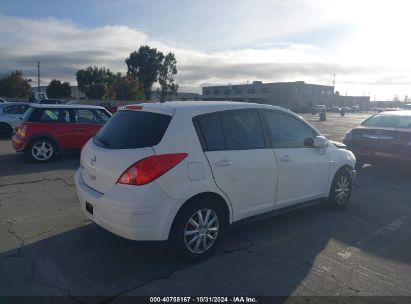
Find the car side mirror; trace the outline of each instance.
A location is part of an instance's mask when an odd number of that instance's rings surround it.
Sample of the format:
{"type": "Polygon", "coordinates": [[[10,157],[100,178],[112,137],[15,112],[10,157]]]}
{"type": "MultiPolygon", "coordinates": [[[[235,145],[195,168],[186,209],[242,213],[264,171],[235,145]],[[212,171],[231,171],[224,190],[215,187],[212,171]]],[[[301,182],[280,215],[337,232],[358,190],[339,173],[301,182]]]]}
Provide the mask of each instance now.
{"type": "Polygon", "coordinates": [[[316,136],[314,139],[314,147],[319,148],[327,148],[328,146],[328,140],[323,136],[316,136]]]}
{"type": "Polygon", "coordinates": [[[314,140],[311,138],[306,138],[304,141],[304,146],[307,147],[313,147],[314,145],[314,140]]]}

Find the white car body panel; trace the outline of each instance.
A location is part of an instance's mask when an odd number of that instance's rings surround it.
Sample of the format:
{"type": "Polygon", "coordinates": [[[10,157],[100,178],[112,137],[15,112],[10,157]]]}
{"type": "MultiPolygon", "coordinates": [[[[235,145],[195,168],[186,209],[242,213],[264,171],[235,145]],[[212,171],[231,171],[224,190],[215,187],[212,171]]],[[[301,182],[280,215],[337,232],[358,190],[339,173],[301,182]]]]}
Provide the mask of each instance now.
{"type": "Polygon", "coordinates": [[[173,102],[136,105],[143,111],[173,116],[169,125],[160,142],[155,146],[137,149],[108,149],[96,146],[91,139],[82,150],[81,159],[81,166],[76,174],[75,181],[81,206],[89,218],[106,229],[123,237],[135,240],[167,240],[174,220],[181,207],[194,196],[209,193],[220,196],[227,204],[230,223],[252,216],[317,198],[327,197],[335,174],[343,166],[355,167],[355,157],[350,151],[338,148],[330,142],[327,148],[274,149],[270,148],[250,150],[204,151],[193,123],[193,118],[199,115],[216,112],[240,109],[269,109],[287,112],[298,119],[302,119],[290,111],[267,105],[230,102],[173,102]],[[150,183],[142,186],[122,185],[117,183],[118,178],[129,167],[141,159],[154,155],[170,154],[187,153],[187,157],[170,170],[150,183]],[[85,210],[86,201],[92,204],[95,211],[91,214],[85,210]],[[231,165],[214,165],[226,159],[231,165]],[[285,155],[291,159],[284,161],[285,155]]]}

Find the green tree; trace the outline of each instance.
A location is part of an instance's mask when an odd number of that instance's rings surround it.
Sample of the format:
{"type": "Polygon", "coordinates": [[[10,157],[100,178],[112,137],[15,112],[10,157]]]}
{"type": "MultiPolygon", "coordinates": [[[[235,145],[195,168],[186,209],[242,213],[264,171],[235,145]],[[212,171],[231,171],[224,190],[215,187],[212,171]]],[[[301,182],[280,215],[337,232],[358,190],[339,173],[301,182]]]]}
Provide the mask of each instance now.
{"type": "Polygon", "coordinates": [[[114,74],[108,69],[104,67],[103,68],[99,68],[95,66],[90,66],[84,69],[77,71],[76,76],[77,81],[79,90],[85,93],[88,98],[98,99],[102,99],[106,94],[109,87],[121,77],[120,74],[114,74]]]}
{"type": "Polygon", "coordinates": [[[131,53],[129,57],[125,61],[127,65],[128,69],[127,73],[131,75],[138,81],[143,85],[144,91],[144,95],[148,101],[151,97],[151,91],[153,84],[157,81],[159,69],[162,63],[164,56],[162,52],[158,52],[156,48],[151,48],[147,46],[141,46],[138,51],[131,53]]]}
{"type": "Polygon", "coordinates": [[[12,71],[9,75],[4,78],[0,80],[0,96],[4,96],[14,98],[28,98],[30,95],[32,90],[28,80],[24,78],[21,71],[15,70],[17,71],[12,71]]]}
{"type": "Polygon", "coordinates": [[[107,97],[111,99],[123,100],[132,101],[141,101],[145,99],[144,91],[142,85],[130,75],[126,75],[111,85],[107,97]]]}
{"type": "Polygon", "coordinates": [[[159,68],[158,79],[160,86],[159,97],[160,95],[160,101],[163,102],[170,98],[172,96],[176,94],[178,89],[178,84],[175,83],[175,76],[177,73],[177,61],[173,53],[169,52],[164,58],[159,68]]]}
{"type": "Polygon", "coordinates": [[[69,83],[67,82],[63,82],[63,83],[59,80],[53,79],[50,83],[46,89],[47,96],[50,98],[66,98],[71,97],[71,88],[69,83]]]}

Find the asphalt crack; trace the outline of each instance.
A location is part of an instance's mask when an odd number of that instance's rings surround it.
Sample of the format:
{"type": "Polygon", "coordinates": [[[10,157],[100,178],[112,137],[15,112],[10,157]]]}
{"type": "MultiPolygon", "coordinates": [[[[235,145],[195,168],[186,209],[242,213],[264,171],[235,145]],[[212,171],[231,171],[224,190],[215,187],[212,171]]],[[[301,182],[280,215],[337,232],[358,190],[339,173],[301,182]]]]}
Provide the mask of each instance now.
{"type": "Polygon", "coordinates": [[[38,180],[27,181],[11,183],[4,184],[0,184],[0,187],[14,186],[17,185],[32,184],[39,183],[47,181],[60,181],[70,187],[74,187],[75,185],[67,181],[66,178],[73,178],[71,177],[57,177],[55,178],[45,178],[38,180]]]}
{"type": "MultiPolygon", "coordinates": [[[[0,257],[0,259],[19,258],[23,259],[29,262],[31,267],[30,273],[26,276],[25,281],[27,283],[43,285],[49,286],[65,294],[70,298],[77,303],[82,304],[84,303],[72,295],[71,291],[68,287],[67,289],[61,287],[54,283],[44,281],[36,280],[35,276],[37,271],[37,264],[36,260],[30,257],[26,256],[23,252],[24,246],[26,245],[26,241],[30,240],[37,237],[50,232],[58,228],[62,228],[72,226],[74,225],[67,225],[60,227],[57,226],[50,229],[42,232],[25,240],[15,231],[13,230],[14,224],[11,220],[6,220],[2,222],[6,222],[9,226],[7,231],[11,235],[19,242],[19,246],[17,249],[17,253],[15,254],[0,257]]],[[[91,221],[87,219],[80,222],[75,225],[91,221]]]]}

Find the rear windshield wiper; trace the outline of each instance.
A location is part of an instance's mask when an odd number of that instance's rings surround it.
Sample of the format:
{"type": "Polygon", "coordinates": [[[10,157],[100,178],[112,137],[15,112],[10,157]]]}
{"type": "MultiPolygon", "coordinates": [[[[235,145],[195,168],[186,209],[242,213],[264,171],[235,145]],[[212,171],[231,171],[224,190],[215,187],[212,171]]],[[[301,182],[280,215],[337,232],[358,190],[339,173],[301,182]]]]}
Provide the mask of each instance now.
{"type": "Polygon", "coordinates": [[[93,138],[96,140],[104,146],[108,148],[110,147],[110,144],[104,140],[96,137],[93,138]]]}

